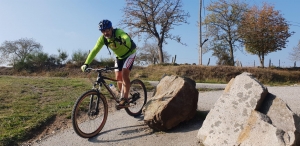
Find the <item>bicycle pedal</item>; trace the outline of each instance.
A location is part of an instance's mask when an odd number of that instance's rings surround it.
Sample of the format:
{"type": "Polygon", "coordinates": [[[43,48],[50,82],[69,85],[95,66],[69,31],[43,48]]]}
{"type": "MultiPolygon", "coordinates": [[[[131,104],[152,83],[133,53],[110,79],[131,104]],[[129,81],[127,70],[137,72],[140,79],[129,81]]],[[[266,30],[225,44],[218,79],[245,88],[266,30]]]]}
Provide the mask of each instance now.
{"type": "Polygon", "coordinates": [[[126,105],[115,105],[115,107],[117,110],[121,110],[119,109],[130,107],[130,105],[128,104],[124,104],[126,105]]]}

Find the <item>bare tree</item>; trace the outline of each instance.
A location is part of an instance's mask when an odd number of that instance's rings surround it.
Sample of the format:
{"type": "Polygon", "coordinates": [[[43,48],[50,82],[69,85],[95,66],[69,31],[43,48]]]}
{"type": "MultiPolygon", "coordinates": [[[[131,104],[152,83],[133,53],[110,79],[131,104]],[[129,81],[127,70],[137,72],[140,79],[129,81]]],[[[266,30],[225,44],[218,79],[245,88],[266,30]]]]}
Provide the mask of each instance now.
{"type": "Polygon", "coordinates": [[[211,12],[211,13],[207,15],[203,23],[203,24],[207,26],[206,35],[211,38],[210,45],[208,46],[212,51],[213,49],[215,55],[220,57],[222,58],[218,58],[220,63],[221,62],[227,62],[228,64],[228,60],[219,60],[222,59],[228,59],[228,57],[223,58],[225,57],[223,56],[229,56],[229,65],[234,65],[234,55],[235,47],[238,47],[234,44],[240,40],[237,32],[238,26],[243,14],[247,9],[248,5],[245,3],[239,2],[239,0],[219,0],[211,3],[206,9],[211,12]],[[216,54],[221,51],[218,49],[228,49],[230,50],[225,50],[220,52],[227,53],[228,53],[228,55],[224,54],[220,56],[216,54]],[[220,48],[220,46],[224,46],[225,45],[228,47],[224,47],[220,48]]]}
{"type": "MultiPolygon", "coordinates": [[[[153,44],[145,43],[143,47],[137,49],[137,56],[135,60],[135,63],[138,65],[144,65],[155,64],[155,59],[156,61],[158,57],[159,59],[158,46],[155,44],[153,44]]],[[[171,55],[170,55],[165,51],[163,51],[163,53],[164,61],[167,62],[170,60],[171,55]]]]}
{"type": "Polygon", "coordinates": [[[190,16],[190,15],[182,10],[182,0],[126,0],[126,5],[123,10],[124,14],[123,18],[120,23],[122,25],[129,28],[131,32],[132,36],[137,36],[140,38],[142,34],[146,34],[145,43],[148,38],[155,38],[157,41],[159,59],[160,63],[164,63],[163,46],[164,42],[166,45],[166,39],[174,40],[181,44],[186,45],[181,42],[181,37],[178,35],[172,35],[170,30],[174,29],[173,26],[177,26],[183,23],[188,23],[186,19],[190,16]]]}
{"type": "Polygon", "coordinates": [[[269,5],[266,2],[261,9],[257,6],[253,6],[248,12],[246,12],[243,18],[239,27],[239,33],[242,39],[243,39],[243,43],[247,52],[257,55],[259,58],[261,66],[264,67],[264,58],[267,54],[281,50],[285,47],[287,40],[294,32],[289,32],[289,25],[285,19],[280,13],[279,11],[274,10],[274,6],[269,5]]]}
{"type": "Polygon", "coordinates": [[[25,38],[21,38],[21,39],[14,41],[5,41],[0,47],[0,53],[2,54],[1,56],[0,63],[4,63],[7,62],[13,64],[17,62],[24,62],[26,58],[30,54],[35,51],[40,51],[42,50],[42,46],[41,44],[36,42],[31,38],[32,39],[25,38]]]}
{"type": "Polygon", "coordinates": [[[297,46],[293,48],[293,50],[290,54],[290,60],[295,61],[300,61],[300,39],[297,46]]]}

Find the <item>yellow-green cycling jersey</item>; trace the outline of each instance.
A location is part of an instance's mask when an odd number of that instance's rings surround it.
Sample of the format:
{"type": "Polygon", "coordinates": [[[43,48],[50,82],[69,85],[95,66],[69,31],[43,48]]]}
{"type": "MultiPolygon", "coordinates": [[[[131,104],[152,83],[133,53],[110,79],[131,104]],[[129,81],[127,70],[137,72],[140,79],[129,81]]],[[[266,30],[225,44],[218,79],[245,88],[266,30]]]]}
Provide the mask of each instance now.
{"type": "MultiPolygon", "coordinates": [[[[115,36],[109,39],[107,37],[108,46],[114,53],[118,58],[118,59],[122,59],[127,57],[136,52],[136,49],[130,50],[131,46],[131,40],[129,36],[123,30],[119,29],[115,29],[115,31],[113,31],[113,35],[115,35],[115,36]],[[115,39],[117,38],[121,38],[122,44],[115,39]],[[125,46],[124,44],[125,42],[125,46]]],[[[89,54],[85,62],[85,64],[90,64],[97,54],[102,48],[105,45],[104,40],[105,39],[103,35],[101,35],[98,39],[96,44],[92,50],[89,54]]]]}

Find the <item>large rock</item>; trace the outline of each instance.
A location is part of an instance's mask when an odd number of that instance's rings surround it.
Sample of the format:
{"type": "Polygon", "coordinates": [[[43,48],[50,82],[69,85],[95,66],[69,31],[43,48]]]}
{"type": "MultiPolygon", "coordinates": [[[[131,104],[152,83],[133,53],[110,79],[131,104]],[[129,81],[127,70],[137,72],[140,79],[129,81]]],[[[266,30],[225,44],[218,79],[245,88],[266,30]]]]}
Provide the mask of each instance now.
{"type": "Polygon", "coordinates": [[[269,93],[262,106],[259,110],[262,113],[266,115],[270,118],[272,125],[273,125],[279,129],[283,129],[284,133],[283,137],[286,144],[287,145],[292,145],[299,146],[300,144],[300,117],[294,113],[286,103],[275,95],[269,93]]]}
{"type": "Polygon", "coordinates": [[[299,145],[298,141],[299,141],[299,119],[288,107],[283,101],[273,95],[268,93],[267,89],[249,73],[243,73],[230,81],[225,89],[223,94],[217,101],[207,116],[202,126],[198,132],[197,137],[205,146],[222,145],[236,146],[239,145],[247,146],[249,145],[258,146],[273,145],[271,146],[299,145]]]}
{"type": "Polygon", "coordinates": [[[198,92],[196,88],[195,89],[196,84],[194,81],[188,78],[184,78],[176,76],[165,76],[159,83],[156,88],[156,92],[154,96],[148,101],[143,110],[144,114],[144,122],[151,128],[156,130],[163,131],[168,130],[176,126],[181,122],[189,120],[194,117],[197,109],[198,96],[198,92]]]}

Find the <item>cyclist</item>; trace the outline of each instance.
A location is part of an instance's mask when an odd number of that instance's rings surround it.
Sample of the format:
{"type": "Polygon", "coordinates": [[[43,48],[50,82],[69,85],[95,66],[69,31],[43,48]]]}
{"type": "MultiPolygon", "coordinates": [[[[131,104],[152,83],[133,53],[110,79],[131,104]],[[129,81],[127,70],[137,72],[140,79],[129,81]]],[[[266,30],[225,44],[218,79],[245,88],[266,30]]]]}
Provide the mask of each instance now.
{"type": "Polygon", "coordinates": [[[118,88],[121,89],[123,83],[124,87],[124,98],[122,98],[120,102],[117,106],[120,108],[122,108],[126,106],[129,92],[130,84],[130,80],[129,75],[133,65],[134,59],[135,61],[136,52],[135,45],[127,33],[120,29],[113,29],[111,21],[105,19],[99,22],[99,29],[102,33],[102,34],[98,39],[96,44],[92,50],[89,54],[84,64],[84,65],[81,66],[81,70],[84,71],[88,68],[89,65],[100,50],[105,45],[113,51],[116,56],[115,64],[116,65],[114,66],[119,68],[115,70],[115,77],[118,81],[122,81],[117,83],[118,88]],[[134,48],[131,47],[134,46],[134,48]]]}

